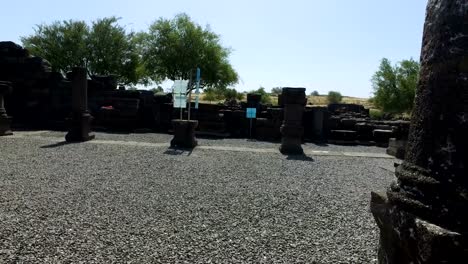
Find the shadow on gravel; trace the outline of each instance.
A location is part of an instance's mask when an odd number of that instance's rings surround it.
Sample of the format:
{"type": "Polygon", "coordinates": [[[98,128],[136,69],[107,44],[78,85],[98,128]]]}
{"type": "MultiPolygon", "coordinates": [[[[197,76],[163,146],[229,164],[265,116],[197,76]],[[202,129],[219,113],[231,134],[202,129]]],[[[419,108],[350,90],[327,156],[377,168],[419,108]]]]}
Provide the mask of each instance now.
{"type": "Polygon", "coordinates": [[[289,160],[308,161],[313,162],[314,160],[313,158],[308,156],[304,154],[300,155],[288,155],[286,159],[289,160]]]}
{"type": "Polygon", "coordinates": [[[167,149],[163,154],[177,156],[183,155],[186,156],[190,156],[192,153],[193,149],[177,148],[171,147],[167,149]]]}
{"type": "Polygon", "coordinates": [[[49,148],[55,148],[60,147],[66,145],[72,144],[76,144],[76,143],[64,141],[60,142],[48,145],[41,146],[40,148],[48,149],[49,148]]]}

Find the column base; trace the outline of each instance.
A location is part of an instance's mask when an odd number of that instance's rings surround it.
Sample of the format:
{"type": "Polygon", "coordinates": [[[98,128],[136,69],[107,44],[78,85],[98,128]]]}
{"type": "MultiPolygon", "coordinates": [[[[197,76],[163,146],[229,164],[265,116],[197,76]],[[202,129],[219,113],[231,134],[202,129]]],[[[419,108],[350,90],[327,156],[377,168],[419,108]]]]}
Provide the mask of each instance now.
{"type": "Polygon", "coordinates": [[[191,148],[195,148],[197,146],[198,142],[195,137],[195,130],[198,125],[198,120],[176,120],[172,120],[172,124],[174,129],[174,137],[170,143],[171,147],[191,148]]]}
{"type": "Polygon", "coordinates": [[[395,157],[399,159],[404,159],[407,142],[407,140],[398,140],[394,138],[390,138],[388,147],[386,151],[387,154],[395,157]]]}
{"type": "Polygon", "coordinates": [[[423,263],[460,263],[463,259],[468,259],[467,236],[441,227],[419,218],[389,203],[387,196],[385,194],[372,192],[371,197],[370,209],[380,230],[380,241],[378,257],[379,259],[379,264],[423,263]]]}
{"type": "Polygon", "coordinates": [[[91,122],[93,118],[89,113],[81,113],[73,116],[71,120],[71,127],[69,131],[65,137],[66,142],[83,142],[91,140],[95,138],[95,135],[91,133],[91,122]]]}
{"type": "Polygon", "coordinates": [[[11,122],[11,118],[9,117],[0,116],[0,136],[4,136],[13,135],[13,134],[10,127],[11,122]]]}
{"type": "Polygon", "coordinates": [[[304,128],[300,126],[292,126],[285,125],[281,126],[280,131],[283,136],[282,135],[281,145],[279,149],[282,154],[287,155],[303,155],[304,153],[302,146],[302,137],[304,132],[304,128]]]}
{"type": "Polygon", "coordinates": [[[283,138],[282,141],[281,145],[279,149],[282,154],[287,155],[303,155],[304,153],[303,149],[301,145],[302,142],[300,140],[294,139],[283,138]]]}

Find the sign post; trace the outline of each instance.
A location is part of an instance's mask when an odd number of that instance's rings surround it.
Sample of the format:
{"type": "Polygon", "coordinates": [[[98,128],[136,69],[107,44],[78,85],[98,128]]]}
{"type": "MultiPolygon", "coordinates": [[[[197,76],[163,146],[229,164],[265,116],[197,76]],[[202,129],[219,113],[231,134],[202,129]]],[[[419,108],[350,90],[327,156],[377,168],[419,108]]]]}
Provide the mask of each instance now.
{"type": "Polygon", "coordinates": [[[173,91],[173,95],[174,107],[180,109],[180,118],[182,121],[183,117],[182,110],[186,108],[186,96],[188,81],[184,80],[178,80],[174,81],[173,91]]]}
{"type": "Polygon", "coordinates": [[[252,136],[252,120],[256,118],[256,114],[257,110],[256,108],[247,108],[246,111],[246,116],[249,120],[250,118],[250,123],[249,138],[253,137],[252,136]]]}
{"type": "Polygon", "coordinates": [[[200,90],[199,92],[201,76],[201,71],[199,67],[197,67],[196,76],[196,96],[195,109],[198,109],[199,105],[199,100],[200,90]]]}

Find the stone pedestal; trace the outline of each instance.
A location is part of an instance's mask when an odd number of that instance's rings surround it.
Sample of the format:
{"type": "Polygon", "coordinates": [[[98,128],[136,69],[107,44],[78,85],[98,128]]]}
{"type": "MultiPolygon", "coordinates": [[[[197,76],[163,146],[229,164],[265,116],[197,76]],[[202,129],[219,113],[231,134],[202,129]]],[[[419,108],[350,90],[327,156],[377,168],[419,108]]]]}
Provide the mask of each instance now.
{"type": "Polygon", "coordinates": [[[0,136],[4,136],[11,135],[13,134],[10,127],[11,119],[7,114],[6,110],[4,106],[4,96],[9,93],[11,93],[12,87],[11,88],[11,83],[7,82],[0,82],[0,136]]]}
{"type": "Polygon", "coordinates": [[[195,130],[198,125],[198,120],[181,120],[177,119],[172,121],[174,132],[174,137],[171,141],[171,147],[192,148],[196,147],[198,143],[195,137],[195,130]]]}
{"type": "Polygon", "coordinates": [[[465,263],[468,258],[468,136],[468,26],[468,6],[465,1],[451,0],[430,0],[428,4],[422,49],[420,78],[413,113],[405,160],[396,170],[397,181],[389,187],[386,193],[372,193],[371,210],[380,229],[379,264],[414,263],[465,263]]]}
{"type": "Polygon", "coordinates": [[[67,142],[82,142],[92,140],[95,136],[91,132],[91,122],[93,118],[88,111],[87,106],[87,72],[85,68],[74,68],[71,74],[72,86],[72,115],[70,121],[70,127],[69,131],[65,137],[67,142]]]}
{"type": "Polygon", "coordinates": [[[282,140],[280,148],[281,153],[286,154],[300,155],[304,154],[301,146],[302,142],[302,138],[304,133],[304,129],[302,125],[303,114],[305,105],[307,100],[305,94],[305,88],[282,88],[282,102],[284,105],[284,118],[283,123],[280,129],[282,136],[282,140]]]}
{"type": "Polygon", "coordinates": [[[393,156],[394,156],[399,159],[404,159],[406,146],[407,144],[407,140],[401,140],[394,138],[390,138],[389,141],[388,147],[386,151],[387,154],[393,156]]]}

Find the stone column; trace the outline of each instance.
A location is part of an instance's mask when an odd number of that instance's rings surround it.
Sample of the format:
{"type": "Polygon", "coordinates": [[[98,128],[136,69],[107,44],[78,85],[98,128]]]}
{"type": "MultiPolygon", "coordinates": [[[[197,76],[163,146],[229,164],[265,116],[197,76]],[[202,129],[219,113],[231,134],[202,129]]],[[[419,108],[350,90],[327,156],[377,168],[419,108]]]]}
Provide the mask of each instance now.
{"type": "Polygon", "coordinates": [[[325,107],[312,107],[313,117],[313,130],[314,140],[319,141],[323,141],[325,137],[324,134],[324,125],[325,113],[327,112],[327,108],[325,107]]]}
{"type": "Polygon", "coordinates": [[[70,129],[65,138],[67,142],[80,142],[92,140],[95,136],[92,134],[90,134],[91,130],[91,122],[93,118],[88,111],[87,106],[87,73],[86,68],[78,68],[74,68],[71,75],[72,81],[72,116],[70,122],[70,129]]]}
{"type": "Polygon", "coordinates": [[[4,136],[11,135],[13,134],[10,128],[10,121],[11,123],[10,117],[8,117],[6,110],[4,106],[4,96],[12,91],[11,83],[7,82],[0,82],[0,136],[4,136]]]}
{"type": "Polygon", "coordinates": [[[420,76],[405,160],[396,170],[397,182],[391,185],[385,194],[372,193],[371,210],[380,229],[379,263],[464,263],[468,258],[468,247],[467,243],[468,233],[468,5],[466,0],[430,0],[427,9],[422,51],[420,76]]]}
{"type": "Polygon", "coordinates": [[[247,107],[252,108],[257,108],[257,110],[259,110],[261,103],[261,98],[262,98],[261,94],[250,93],[248,94],[247,95],[247,107]]]}
{"type": "Polygon", "coordinates": [[[282,102],[284,105],[284,118],[283,123],[280,129],[282,136],[282,140],[280,148],[281,153],[286,154],[300,155],[303,154],[303,150],[301,146],[302,142],[302,137],[304,133],[304,129],[302,123],[304,108],[306,104],[307,100],[305,94],[305,88],[282,88],[282,102]]]}

